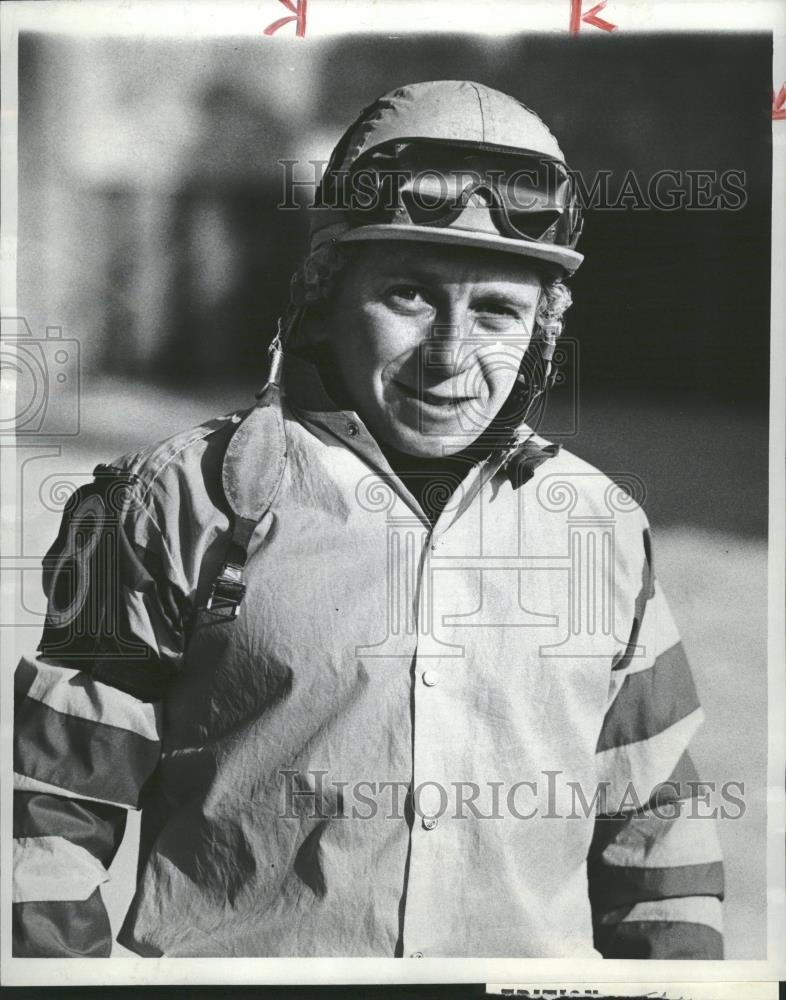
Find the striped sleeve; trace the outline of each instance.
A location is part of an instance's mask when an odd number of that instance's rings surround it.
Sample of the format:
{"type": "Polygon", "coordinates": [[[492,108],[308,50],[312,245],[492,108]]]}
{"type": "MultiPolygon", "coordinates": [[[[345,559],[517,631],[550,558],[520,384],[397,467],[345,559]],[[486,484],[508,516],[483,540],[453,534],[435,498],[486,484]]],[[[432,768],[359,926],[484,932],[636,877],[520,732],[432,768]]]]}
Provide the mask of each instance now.
{"type": "Polygon", "coordinates": [[[13,954],[25,957],[101,957],[111,953],[111,932],[100,890],[124,832],[127,810],[140,808],[160,754],[160,698],[174,669],[180,639],[175,597],[168,589],[161,559],[137,543],[135,527],[141,512],[127,481],[111,474],[78,491],[66,507],[60,532],[44,561],[44,581],[48,599],[47,616],[37,658],[22,657],[15,674],[14,793],[13,954]]]}
{"type": "Polygon", "coordinates": [[[609,704],[597,745],[597,767],[600,784],[607,792],[603,810],[597,817],[588,870],[596,947],[607,958],[716,959],[723,958],[722,929],[723,869],[716,826],[706,807],[696,808],[696,797],[703,793],[687,747],[704,718],[691,671],[662,590],[653,575],[649,533],[645,531],[642,582],[636,603],[628,647],[613,665],[609,704]]]}

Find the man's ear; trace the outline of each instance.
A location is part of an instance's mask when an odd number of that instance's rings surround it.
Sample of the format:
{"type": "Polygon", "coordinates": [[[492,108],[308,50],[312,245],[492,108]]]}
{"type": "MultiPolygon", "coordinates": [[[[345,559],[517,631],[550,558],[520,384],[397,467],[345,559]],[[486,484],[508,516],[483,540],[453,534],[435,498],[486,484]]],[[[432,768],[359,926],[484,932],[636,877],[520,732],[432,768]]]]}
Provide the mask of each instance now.
{"type": "Polygon", "coordinates": [[[304,319],[305,333],[308,343],[317,347],[322,347],[331,339],[332,321],[332,311],[328,306],[320,304],[310,306],[306,311],[304,319]]]}

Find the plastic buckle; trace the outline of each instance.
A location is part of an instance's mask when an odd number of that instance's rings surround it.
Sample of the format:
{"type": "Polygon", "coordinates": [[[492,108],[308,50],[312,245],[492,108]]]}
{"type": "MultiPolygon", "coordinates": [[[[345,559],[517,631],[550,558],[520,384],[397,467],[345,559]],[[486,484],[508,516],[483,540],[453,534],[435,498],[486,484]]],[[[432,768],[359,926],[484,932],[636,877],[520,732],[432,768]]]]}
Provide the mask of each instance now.
{"type": "Polygon", "coordinates": [[[240,606],[246,591],[246,586],[242,581],[242,569],[232,564],[225,564],[221,572],[214,583],[205,606],[205,610],[216,616],[233,620],[237,618],[240,606]]]}

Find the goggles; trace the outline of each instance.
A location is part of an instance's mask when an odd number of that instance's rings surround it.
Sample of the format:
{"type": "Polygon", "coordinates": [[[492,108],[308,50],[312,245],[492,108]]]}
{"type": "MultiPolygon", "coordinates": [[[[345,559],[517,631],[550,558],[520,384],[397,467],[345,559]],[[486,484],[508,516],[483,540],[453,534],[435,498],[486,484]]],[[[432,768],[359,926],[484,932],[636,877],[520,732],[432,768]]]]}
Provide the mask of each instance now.
{"type": "Polygon", "coordinates": [[[422,139],[389,141],[366,152],[345,172],[331,176],[332,190],[322,189],[322,206],[341,208],[354,226],[401,223],[422,227],[451,227],[472,229],[472,210],[480,207],[491,220],[498,234],[507,238],[574,248],[581,234],[582,220],[575,183],[563,161],[539,152],[473,144],[422,139]],[[326,206],[328,197],[334,204],[326,206]]]}

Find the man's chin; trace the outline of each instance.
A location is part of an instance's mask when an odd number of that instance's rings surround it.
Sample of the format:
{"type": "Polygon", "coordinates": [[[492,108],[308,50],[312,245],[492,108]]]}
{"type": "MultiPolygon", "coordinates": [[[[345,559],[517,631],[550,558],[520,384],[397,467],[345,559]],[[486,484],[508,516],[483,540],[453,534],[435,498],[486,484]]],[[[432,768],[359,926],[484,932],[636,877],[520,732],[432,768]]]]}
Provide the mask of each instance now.
{"type": "Polygon", "coordinates": [[[453,433],[441,432],[429,432],[408,428],[387,429],[386,442],[396,450],[414,457],[427,458],[443,458],[457,453],[470,446],[480,433],[480,428],[474,436],[470,431],[457,429],[453,433]]]}

